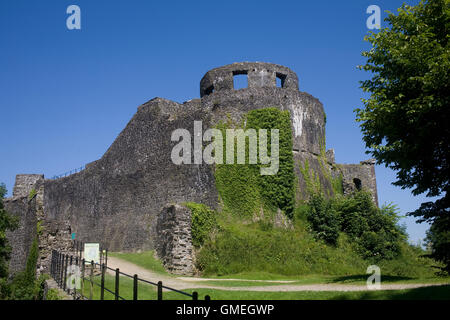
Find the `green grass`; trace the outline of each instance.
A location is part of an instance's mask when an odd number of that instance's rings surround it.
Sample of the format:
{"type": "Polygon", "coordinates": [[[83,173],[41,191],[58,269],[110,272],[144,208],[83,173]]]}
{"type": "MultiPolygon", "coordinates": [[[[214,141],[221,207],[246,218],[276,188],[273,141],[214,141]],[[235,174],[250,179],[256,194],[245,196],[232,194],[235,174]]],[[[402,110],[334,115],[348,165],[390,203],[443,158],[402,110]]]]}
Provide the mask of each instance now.
{"type": "Polygon", "coordinates": [[[110,256],[119,258],[130,262],[146,269],[162,274],[169,276],[171,275],[164,268],[160,260],[157,259],[153,250],[149,251],[137,252],[135,253],[131,252],[127,253],[117,252],[112,252],[108,253],[110,256]]]}
{"type": "MultiPolygon", "coordinates": [[[[157,300],[157,288],[156,286],[139,281],[138,284],[138,300],[157,300]]],[[[120,276],[119,287],[119,296],[127,300],[133,300],[133,281],[131,278],[124,276],[120,276]]],[[[101,290],[100,286],[101,282],[101,277],[98,275],[92,278],[95,283],[92,289],[93,296],[93,300],[100,300],[100,296],[101,290]]],[[[115,276],[107,274],[105,276],[105,288],[109,289],[110,291],[115,292],[115,276]]],[[[86,297],[90,297],[90,283],[88,279],[84,281],[83,295],[86,297]]],[[[116,295],[106,290],[104,290],[104,300],[114,300],[116,295]]],[[[169,299],[176,299],[179,295],[178,299],[186,297],[188,300],[190,298],[179,293],[172,292],[169,299]]],[[[191,294],[195,290],[189,289],[183,291],[191,294]]],[[[166,294],[166,291],[163,292],[163,298],[166,294]]]]}
{"type": "MultiPolygon", "coordinates": [[[[350,292],[322,291],[324,292],[308,291],[284,292],[263,292],[241,291],[231,291],[211,289],[195,289],[199,295],[199,299],[204,299],[205,295],[209,295],[214,300],[450,300],[450,285],[401,290],[358,291],[350,292]]],[[[138,290],[138,300],[157,300],[157,295],[156,286],[145,284],[140,282],[138,290]]],[[[128,300],[132,300],[132,295],[133,283],[130,278],[121,276],[120,279],[119,295],[128,300]]],[[[163,299],[168,300],[191,300],[191,298],[175,292],[163,291],[163,299]]],[[[115,278],[110,275],[105,275],[105,287],[113,291],[115,286],[115,278]]],[[[93,300],[100,300],[100,287],[94,284],[93,291],[93,300]]],[[[89,282],[85,280],[84,295],[89,297],[89,282]]],[[[105,300],[114,300],[114,295],[105,291],[105,300]]],[[[94,280],[100,285],[100,277],[96,275],[94,280]]],[[[187,289],[184,292],[192,293],[194,289],[187,289]]]]}
{"type": "MultiPolygon", "coordinates": [[[[206,295],[210,295],[212,300],[450,300],[450,285],[431,287],[403,290],[358,291],[353,292],[317,291],[278,292],[263,292],[241,291],[210,290],[206,289],[198,289],[199,297],[202,298],[206,295]]],[[[165,296],[169,299],[179,299],[170,293],[165,296]]]]}
{"type": "MultiPolygon", "coordinates": [[[[240,281],[236,280],[223,281],[213,280],[209,280],[207,281],[203,281],[193,282],[199,285],[211,286],[230,287],[242,287],[263,286],[283,285],[287,284],[287,283],[277,282],[270,282],[252,281],[248,281],[244,280],[240,281]]],[[[295,284],[295,282],[291,282],[293,283],[289,283],[290,284],[295,284]]]]}
{"type": "MultiPolygon", "coordinates": [[[[227,281],[223,280],[219,281],[215,280],[200,281],[194,283],[213,286],[232,287],[270,286],[271,285],[298,285],[321,284],[342,284],[365,285],[369,275],[365,274],[348,276],[336,276],[314,275],[286,277],[276,275],[272,275],[268,278],[266,273],[261,278],[256,274],[245,275],[244,273],[240,275],[234,275],[233,279],[238,279],[242,277],[242,281],[236,280],[231,280],[227,281]],[[263,282],[245,281],[251,279],[256,280],[269,280],[273,281],[280,280],[290,280],[290,283],[276,282],[263,282]]],[[[381,280],[383,284],[415,284],[419,283],[428,284],[450,284],[450,277],[415,278],[411,278],[395,276],[382,276],[381,280]]],[[[225,278],[216,278],[219,279],[227,279],[225,278]]]]}
{"type": "Polygon", "coordinates": [[[349,276],[365,274],[367,267],[374,264],[380,266],[382,275],[409,278],[434,278],[436,270],[433,266],[438,264],[434,261],[422,256],[425,252],[409,245],[405,242],[400,244],[400,253],[395,259],[376,261],[362,258],[357,252],[353,241],[345,234],[341,234],[336,245],[330,245],[320,240],[315,239],[308,229],[307,224],[300,220],[295,221],[293,229],[283,229],[265,225],[261,223],[247,223],[222,216],[217,219],[222,230],[206,242],[197,255],[197,265],[205,277],[225,277],[236,278],[236,274],[257,274],[256,279],[282,279],[286,277],[293,277],[314,275],[335,276],[349,276]]]}
{"type": "MultiPolygon", "coordinates": [[[[366,265],[363,265],[357,272],[338,275],[316,274],[309,273],[298,275],[289,275],[273,273],[262,271],[250,271],[224,275],[210,274],[204,276],[213,279],[242,279],[242,281],[213,281],[215,280],[198,282],[201,284],[217,286],[253,286],[272,285],[277,283],[248,282],[244,280],[291,280],[296,281],[291,284],[319,284],[323,283],[350,284],[358,284],[365,285],[368,275],[364,273],[366,265]]],[[[419,266],[417,264],[410,266],[413,256],[410,251],[406,252],[412,256],[406,259],[390,261],[381,266],[382,274],[382,283],[450,283],[450,277],[439,277],[433,274],[433,270],[429,270],[429,265],[419,266]],[[405,276],[397,275],[404,273],[404,268],[411,268],[408,272],[410,276],[405,276]],[[417,272],[413,273],[414,269],[417,272]],[[420,272],[423,270],[427,272],[420,272]]],[[[166,275],[174,276],[167,273],[164,269],[160,261],[154,258],[154,251],[146,251],[139,253],[110,253],[111,256],[117,257],[135,264],[152,271],[166,275]]]]}

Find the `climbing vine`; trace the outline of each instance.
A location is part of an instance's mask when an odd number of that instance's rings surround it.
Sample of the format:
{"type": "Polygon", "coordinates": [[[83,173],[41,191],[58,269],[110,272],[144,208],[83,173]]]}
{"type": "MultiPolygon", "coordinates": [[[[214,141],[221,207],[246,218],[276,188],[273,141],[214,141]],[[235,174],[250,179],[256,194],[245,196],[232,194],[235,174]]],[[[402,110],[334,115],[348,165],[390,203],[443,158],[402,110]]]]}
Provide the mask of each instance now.
{"type": "Polygon", "coordinates": [[[212,231],[217,227],[217,222],[215,216],[215,211],[211,209],[205,205],[193,202],[189,202],[184,204],[191,210],[191,228],[192,242],[195,247],[200,247],[207,239],[212,231]]]}
{"type": "Polygon", "coordinates": [[[222,130],[224,141],[224,163],[216,165],[215,174],[216,186],[225,210],[239,216],[251,216],[261,210],[276,211],[279,207],[287,216],[292,217],[294,205],[294,188],[295,180],[292,147],[292,135],[290,123],[290,115],[288,111],[282,111],[276,108],[266,108],[251,111],[246,115],[244,123],[237,125],[230,122],[220,123],[217,127],[222,130]],[[246,137],[246,158],[245,164],[225,164],[226,146],[226,129],[233,127],[245,129],[268,129],[268,135],[267,144],[268,154],[270,158],[271,142],[270,136],[272,129],[279,129],[279,165],[278,172],[274,175],[260,175],[260,168],[267,165],[261,164],[258,158],[258,164],[249,164],[248,153],[248,137],[246,137]]]}

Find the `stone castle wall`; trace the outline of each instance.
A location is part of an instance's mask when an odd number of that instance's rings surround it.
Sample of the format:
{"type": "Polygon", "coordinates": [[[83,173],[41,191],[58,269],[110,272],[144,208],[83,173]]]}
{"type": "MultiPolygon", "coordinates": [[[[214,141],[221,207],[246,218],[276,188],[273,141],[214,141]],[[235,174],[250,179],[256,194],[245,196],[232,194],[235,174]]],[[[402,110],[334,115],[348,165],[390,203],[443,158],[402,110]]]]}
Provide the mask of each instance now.
{"type": "MultiPolygon", "coordinates": [[[[42,220],[46,231],[40,238],[41,245],[50,248],[60,247],[62,251],[69,246],[68,236],[75,231],[78,240],[85,242],[99,242],[113,251],[119,251],[156,249],[160,256],[172,270],[189,269],[189,260],[180,259],[180,252],[186,255],[190,248],[178,247],[167,230],[174,230],[178,222],[189,234],[188,213],[175,205],[190,201],[205,204],[216,209],[220,203],[215,185],[213,167],[205,164],[175,165],[170,159],[172,148],[177,142],[171,141],[171,131],[181,128],[189,130],[193,136],[193,121],[202,121],[204,130],[214,127],[220,121],[233,121],[240,124],[243,116],[251,110],[272,107],[290,111],[291,117],[295,171],[298,178],[297,199],[307,199],[306,185],[298,166],[308,160],[311,166],[320,176],[321,183],[332,195],[333,189],[328,178],[321,173],[319,159],[325,143],[325,114],[321,102],[307,93],[298,90],[298,77],[287,67],[266,63],[236,63],[209,71],[201,81],[200,90],[201,98],[188,101],[182,104],[160,98],[155,98],[138,107],[137,112],[100,160],[88,164],[84,170],[67,177],[51,180],[41,178],[39,197],[43,203],[29,207],[18,200],[7,200],[10,210],[21,216],[28,229],[37,220],[42,220]],[[247,74],[249,87],[237,90],[233,89],[233,75],[247,74]],[[281,80],[281,87],[276,87],[276,77],[281,80]]],[[[328,151],[326,155],[326,166],[333,175],[343,174],[344,193],[361,186],[372,190],[376,201],[376,184],[373,162],[354,165],[334,165],[334,152],[328,151]]],[[[34,175],[17,177],[17,197],[25,195],[33,183],[34,175]]],[[[22,238],[17,237],[11,242],[16,242],[15,251],[28,246],[28,239],[24,233],[22,238]]],[[[43,253],[42,261],[45,266],[47,253],[43,253]]],[[[188,241],[184,233],[182,242],[188,241]]],[[[181,229],[174,233],[181,235],[181,229]]]]}

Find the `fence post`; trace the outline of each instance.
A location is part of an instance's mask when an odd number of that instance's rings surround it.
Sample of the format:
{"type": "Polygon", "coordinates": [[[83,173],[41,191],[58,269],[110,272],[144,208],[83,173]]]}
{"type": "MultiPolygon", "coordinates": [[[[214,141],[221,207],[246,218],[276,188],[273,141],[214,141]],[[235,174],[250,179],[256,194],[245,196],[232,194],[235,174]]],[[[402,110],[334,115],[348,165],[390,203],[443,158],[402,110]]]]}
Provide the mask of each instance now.
{"type": "Polygon", "coordinates": [[[60,288],[61,288],[61,276],[62,272],[61,274],[62,266],[62,258],[63,254],[61,253],[59,253],[58,260],[58,277],[57,282],[60,288]]]}
{"type": "MultiPolygon", "coordinates": [[[[77,292],[77,283],[78,285],[77,281],[78,273],[77,274],[75,279],[74,292],[74,298],[76,298],[77,292]]],[[[79,266],[78,260],[78,256],[76,256],[75,259],[75,263],[76,267],[75,271],[78,272],[79,272],[80,271],[79,266]]]]}
{"type": "Polygon", "coordinates": [[[67,267],[69,259],[69,257],[67,254],[65,257],[65,262],[64,275],[64,279],[63,290],[66,291],[66,287],[67,273],[67,267]]]}
{"type": "Polygon", "coordinates": [[[61,254],[61,258],[60,271],[60,277],[59,281],[60,287],[61,289],[63,286],[63,281],[64,267],[64,263],[65,255],[63,254],[61,254]]]}
{"type": "Polygon", "coordinates": [[[56,257],[55,250],[53,250],[52,257],[52,277],[55,278],[55,274],[56,262],[56,257]]]}
{"type": "MultiPolygon", "coordinates": [[[[71,254],[70,258],[70,262],[69,266],[71,267],[71,272],[72,270],[73,257],[71,254]]],[[[68,293],[70,294],[70,290],[71,284],[68,289],[68,293]]]]}
{"type": "Polygon", "coordinates": [[[104,292],[105,284],[104,286],[105,276],[105,267],[103,263],[101,266],[101,295],[100,300],[104,300],[104,292]]]}
{"type": "Polygon", "coordinates": [[[106,249],[106,255],[105,259],[106,257],[106,262],[105,263],[107,267],[108,255],[108,249],[106,249]]]}
{"type": "Polygon", "coordinates": [[[163,300],[162,293],[162,281],[159,281],[157,284],[157,299],[159,300],[163,300]]]}
{"type": "Polygon", "coordinates": [[[90,293],[89,300],[92,300],[93,298],[93,274],[94,266],[94,262],[92,259],[91,263],[90,280],[90,293]]]}
{"type": "Polygon", "coordinates": [[[192,295],[192,299],[196,301],[198,300],[198,292],[194,291],[192,295]]]}
{"type": "Polygon", "coordinates": [[[54,251],[52,250],[51,262],[50,269],[50,275],[53,276],[53,271],[54,255],[54,251]]]}
{"type": "Polygon", "coordinates": [[[115,281],[115,300],[118,300],[119,298],[119,276],[120,278],[119,268],[116,268],[115,281]]]}
{"type": "Polygon", "coordinates": [[[84,296],[84,288],[85,272],[85,261],[83,258],[81,261],[82,266],[80,267],[82,268],[81,275],[81,294],[83,298],[84,296]]]}
{"type": "Polygon", "coordinates": [[[136,274],[134,274],[133,281],[133,300],[138,300],[138,275],[136,274]]]}
{"type": "Polygon", "coordinates": [[[206,295],[205,298],[206,301],[210,301],[211,299],[209,295],[206,295]]]}

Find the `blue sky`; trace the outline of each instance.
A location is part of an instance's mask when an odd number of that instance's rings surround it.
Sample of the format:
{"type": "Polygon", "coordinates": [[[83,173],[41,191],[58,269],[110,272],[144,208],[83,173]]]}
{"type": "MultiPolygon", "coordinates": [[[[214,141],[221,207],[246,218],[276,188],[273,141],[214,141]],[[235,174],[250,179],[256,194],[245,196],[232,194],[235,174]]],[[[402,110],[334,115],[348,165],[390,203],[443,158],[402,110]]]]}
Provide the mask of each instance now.
{"type": "MultiPolygon", "coordinates": [[[[370,47],[362,40],[366,33],[367,7],[373,4],[380,6],[384,19],[386,10],[394,11],[404,2],[394,0],[310,1],[157,1],[43,0],[39,1],[3,0],[0,4],[0,115],[1,131],[0,182],[6,183],[10,196],[14,183],[15,175],[19,173],[43,173],[48,177],[68,171],[100,158],[134,114],[139,105],[157,96],[180,102],[199,97],[199,81],[209,69],[234,62],[247,61],[264,61],[288,66],[299,75],[300,91],[305,91],[317,97],[324,105],[327,116],[327,147],[335,149],[337,163],[355,163],[368,158],[353,110],[361,105],[362,92],[357,82],[368,76],[355,67],[365,62],[360,52],[370,47]],[[68,30],[66,26],[66,7],[76,3],[81,9],[81,30],[68,30]]],[[[395,178],[395,172],[378,165],[376,171],[380,204],[392,202],[398,205],[402,214],[415,209],[427,199],[423,196],[413,197],[410,192],[391,185],[395,178]]],[[[424,237],[428,225],[415,223],[414,218],[404,218],[410,238],[414,242],[424,237]]],[[[419,1],[408,1],[413,5],[419,1]]]]}

